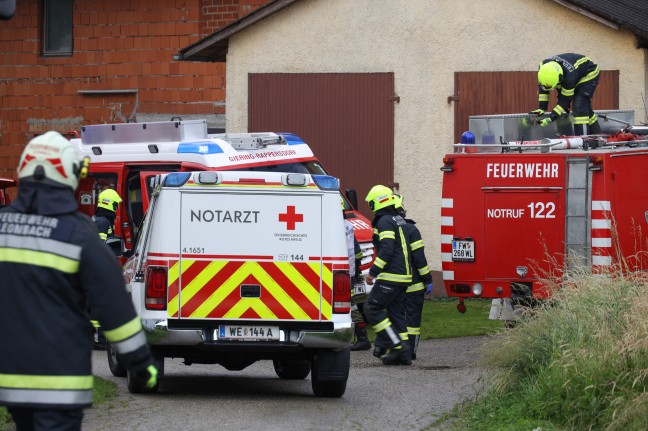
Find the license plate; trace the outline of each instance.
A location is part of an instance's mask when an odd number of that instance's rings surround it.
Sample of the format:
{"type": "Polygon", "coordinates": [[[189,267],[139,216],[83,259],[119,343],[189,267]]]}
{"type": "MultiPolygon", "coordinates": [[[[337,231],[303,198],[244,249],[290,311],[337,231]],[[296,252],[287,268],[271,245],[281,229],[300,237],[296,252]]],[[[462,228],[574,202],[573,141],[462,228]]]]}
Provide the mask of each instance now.
{"type": "Polygon", "coordinates": [[[279,340],[280,336],[280,332],[279,327],[273,326],[249,326],[227,325],[219,325],[216,335],[216,339],[227,340],[246,340],[250,341],[261,340],[279,340]]]}
{"type": "Polygon", "coordinates": [[[352,296],[365,295],[366,293],[366,286],[364,282],[355,282],[353,286],[352,292],[352,296]]]}
{"type": "Polygon", "coordinates": [[[475,261],[475,250],[474,241],[460,240],[452,240],[452,261],[475,261]]]}

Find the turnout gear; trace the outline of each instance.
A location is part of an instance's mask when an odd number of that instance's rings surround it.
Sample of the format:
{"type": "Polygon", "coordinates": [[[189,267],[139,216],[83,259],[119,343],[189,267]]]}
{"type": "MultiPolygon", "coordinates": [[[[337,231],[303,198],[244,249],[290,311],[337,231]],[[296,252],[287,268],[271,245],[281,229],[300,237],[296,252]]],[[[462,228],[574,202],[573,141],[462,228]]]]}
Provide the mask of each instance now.
{"type": "Polygon", "coordinates": [[[371,343],[369,340],[368,335],[366,330],[366,326],[364,322],[355,323],[354,331],[356,337],[356,341],[350,348],[351,351],[356,351],[367,350],[371,349],[371,343]]]}
{"type": "Polygon", "coordinates": [[[537,109],[535,110],[530,112],[529,114],[531,115],[542,116],[545,112],[545,111],[541,109],[537,109]]]}
{"type": "Polygon", "coordinates": [[[75,410],[68,423],[81,420],[82,409],[91,405],[93,381],[91,367],[92,333],[89,310],[93,312],[127,368],[143,363],[153,365],[152,357],[143,332],[141,322],[126,291],[120,267],[106,246],[102,246],[90,219],[77,211],[77,204],[73,194],[76,183],[69,179],[77,159],[72,146],[63,137],[49,134],[47,138],[35,138],[26,148],[20,162],[25,180],[20,182],[17,197],[10,205],[0,209],[0,271],[3,275],[0,291],[4,306],[0,318],[0,327],[12,329],[0,332],[0,405],[7,406],[21,423],[50,410],[75,410]],[[61,170],[48,168],[57,164],[55,153],[61,156],[61,170]],[[34,154],[44,155],[27,160],[34,154]]]}
{"type": "Polygon", "coordinates": [[[574,131],[576,135],[584,135],[590,133],[600,133],[600,126],[597,120],[597,116],[592,109],[591,101],[599,79],[599,67],[590,58],[579,54],[567,53],[553,56],[541,62],[538,73],[539,110],[547,111],[549,101],[549,93],[553,88],[558,91],[558,102],[549,115],[549,121],[543,119],[540,125],[545,126],[563,115],[568,113],[573,100],[573,111],[574,131]]]}
{"type": "Polygon", "coordinates": [[[551,122],[552,124],[552,119],[550,118],[545,118],[541,120],[539,120],[538,124],[542,127],[548,126],[551,122]]]}
{"type": "Polygon", "coordinates": [[[367,277],[367,282],[371,284],[376,282],[369,295],[365,307],[366,316],[376,332],[376,345],[386,348],[386,353],[382,357],[384,365],[411,362],[408,343],[404,343],[407,338],[404,301],[406,288],[412,283],[412,273],[409,252],[410,247],[403,229],[406,224],[405,220],[398,214],[394,206],[396,202],[392,191],[383,186],[374,186],[365,199],[376,215],[372,223],[374,230],[373,240],[376,251],[376,257],[367,277]]]}
{"type": "Polygon", "coordinates": [[[119,203],[123,202],[121,198],[114,189],[106,189],[99,194],[97,208],[92,218],[99,233],[99,237],[105,242],[109,237],[113,237],[114,233],[114,224],[119,203]]]}

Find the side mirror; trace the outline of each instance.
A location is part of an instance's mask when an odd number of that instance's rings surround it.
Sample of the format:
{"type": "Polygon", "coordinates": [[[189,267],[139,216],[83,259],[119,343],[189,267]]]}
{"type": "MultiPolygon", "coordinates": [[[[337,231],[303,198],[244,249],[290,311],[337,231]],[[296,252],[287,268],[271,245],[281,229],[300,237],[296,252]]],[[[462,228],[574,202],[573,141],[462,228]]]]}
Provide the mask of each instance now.
{"type": "Polygon", "coordinates": [[[106,239],[106,244],[111,250],[116,257],[121,257],[123,254],[124,246],[124,242],[122,238],[118,237],[110,237],[106,239]]]}
{"type": "Polygon", "coordinates": [[[358,204],[357,193],[355,189],[346,189],[345,194],[347,198],[347,199],[353,207],[354,209],[358,210],[358,204]]]}

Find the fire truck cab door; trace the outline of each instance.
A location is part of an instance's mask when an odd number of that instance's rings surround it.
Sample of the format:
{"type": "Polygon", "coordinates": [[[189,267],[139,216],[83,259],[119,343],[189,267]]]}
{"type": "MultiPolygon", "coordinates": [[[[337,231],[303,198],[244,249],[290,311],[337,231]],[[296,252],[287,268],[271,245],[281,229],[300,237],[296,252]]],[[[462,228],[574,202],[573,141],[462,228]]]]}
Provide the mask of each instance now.
{"type": "MultiPolygon", "coordinates": [[[[485,257],[485,279],[500,279],[509,280],[520,279],[515,270],[520,265],[528,268],[528,277],[543,277],[542,271],[548,269],[547,260],[547,253],[560,260],[564,249],[564,200],[562,191],[557,189],[512,188],[503,187],[485,191],[484,199],[485,203],[483,253],[485,257]]],[[[474,247],[479,248],[478,242],[474,247]]]]}

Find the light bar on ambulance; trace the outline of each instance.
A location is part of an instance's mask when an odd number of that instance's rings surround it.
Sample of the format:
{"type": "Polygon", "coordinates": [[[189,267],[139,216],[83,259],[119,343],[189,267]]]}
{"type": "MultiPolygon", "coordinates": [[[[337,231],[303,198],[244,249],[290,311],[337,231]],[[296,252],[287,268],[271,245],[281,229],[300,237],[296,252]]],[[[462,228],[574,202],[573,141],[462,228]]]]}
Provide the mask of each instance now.
{"type": "Polygon", "coordinates": [[[216,154],[224,152],[221,147],[217,144],[211,141],[197,141],[193,142],[183,142],[179,143],[177,150],[178,154],[184,153],[203,154],[216,154]]]}

